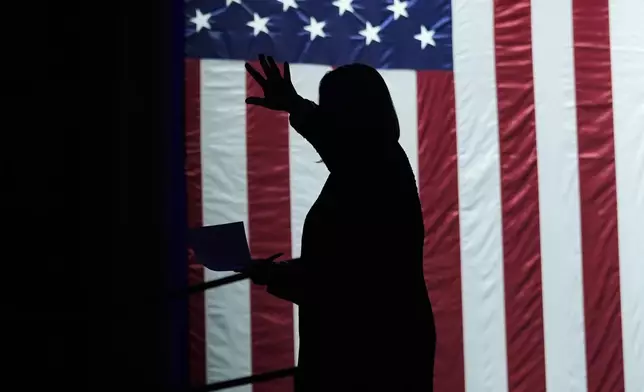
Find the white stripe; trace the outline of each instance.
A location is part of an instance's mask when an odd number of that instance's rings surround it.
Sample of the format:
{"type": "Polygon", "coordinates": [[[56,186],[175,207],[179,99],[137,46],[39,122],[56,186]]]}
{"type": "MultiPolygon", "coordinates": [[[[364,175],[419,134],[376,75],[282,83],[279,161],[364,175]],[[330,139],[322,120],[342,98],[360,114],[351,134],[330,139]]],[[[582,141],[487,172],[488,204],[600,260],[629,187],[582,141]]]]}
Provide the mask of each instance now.
{"type": "Polygon", "coordinates": [[[466,391],[489,392],[503,392],[508,390],[503,264],[502,223],[500,185],[500,167],[495,67],[493,0],[452,0],[454,64],[458,157],[462,294],[466,391]]]}
{"type": "Polygon", "coordinates": [[[418,119],[417,108],[418,104],[417,93],[417,79],[416,72],[412,70],[379,70],[388,87],[398,116],[401,134],[399,142],[405,151],[408,157],[418,184],[418,119]]]}
{"type": "Polygon", "coordinates": [[[538,158],[541,252],[542,258],[542,284],[546,380],[547,391],[587,391],[581,243],[579,178],[572,24],[572,0],[543,0],[532,2],[532,32],[537,146],[538,158]]]}
{"type": "Polygon", "coordinates": [[[644,26],[642,18],[644,14],[644,2],[640,0],[611,0],[609,4],[613,98],[614,130],[615,147],[619,245],[620,261],[621,311],[623,334],[623,354],[626,392],[644,392],[644,237],[642,227],[644,220],[644,26]]]}
{"type": "MultiPolygon", "coordinates": [[[[201,60],[201,143],[202,165],[203,225],[211,225],[242,221],[248,226],[246,155],[246,77],[243,62],[223,60],[201,60]]],[[[206,362],[208,383],[252,375],[251,356],[250,306],[250,290],[248,281],[242,281],[206,291],[205,301],[206,323],[206,362]]],[[[205,280],[220,278],[228,274],[206,270],[205,280]]],[[[252,391],[252,386],[241,386],[234,391],[252,391]]]]}
{"type": "MultiPolygon", "coordinates": [[[[302,137],[294,129],[290,128],[289,136],[290,150],[291,223],[292,247],[292,258],[300,257],[302,231],[306,215],[318,196],[327,178],[329,173],[324,163],[315,163],[321,159],[314,148],[302,137]]],[[[292,81],[297,91],[301,96],[318,103],[318,86],[321,79],[331,68],[327,66],[295,64],[291,66],[292,81]]],[[[294,304],[295,352],[296,364],[299,352],[298,307],[294,304]]]]}

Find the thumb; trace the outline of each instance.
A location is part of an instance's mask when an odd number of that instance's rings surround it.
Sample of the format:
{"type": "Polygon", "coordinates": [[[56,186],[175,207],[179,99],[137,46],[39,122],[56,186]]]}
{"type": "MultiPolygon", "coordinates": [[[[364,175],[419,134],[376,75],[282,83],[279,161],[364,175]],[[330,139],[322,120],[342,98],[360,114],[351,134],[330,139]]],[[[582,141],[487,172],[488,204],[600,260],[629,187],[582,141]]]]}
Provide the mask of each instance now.
{"type": "Polygon", "coordinates": [[[262,107],[266,107],[266,102],[265,98],[255,97],[247,97],[245,101],[246,104],[262,106],[262,107]]]}
{"type": "Polygon", "coordinates": [[[279,253],[275,254],[267,258],[267,260],[272,261],[273,261],[278,258],[282,256],[284,254],[282,253],[279,253]]]}

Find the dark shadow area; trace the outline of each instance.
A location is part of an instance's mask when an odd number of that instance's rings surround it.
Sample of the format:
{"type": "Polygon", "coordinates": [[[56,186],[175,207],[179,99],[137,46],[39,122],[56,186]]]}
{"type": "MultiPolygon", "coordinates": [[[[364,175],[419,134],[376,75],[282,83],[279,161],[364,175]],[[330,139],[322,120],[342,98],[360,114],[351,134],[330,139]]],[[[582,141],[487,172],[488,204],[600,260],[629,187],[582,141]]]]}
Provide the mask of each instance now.
{"type": "MultiPolygon", "coordinates": [[[[180,195],[168,193],[168,189],[179,189],[181,168],[164,164],[175,160],[182,143],[170,129],[182,122],[181,117],[182,99],[179,79],[183,58],[182,49],[172,46],[182,41],[182,2],[156,4],[130,3],[99,4],[50,4],[32,15],[30,31],[7,24],[2,95],[8,100],[3,121],[3,214],[0,328],[3,368],[2,377],[5,388],[109,391],[120,390],[182,390],[187,388],[183,342],[170,342],[171,336],[188,336],[181,307],[141,306],[131,299],[154,293],[161,295],[178,284],[174,278],[186,268],[174,270],[181,245],[181,231],[167,231],[185,218],[167,209],[168,204],[181,203],[180,195]],[[176,248],[168,247],[168,237],[175,237],[176,248]]],[[[27,12],[22,4],[20,10],[6,11],[14,16],[27,12]]]]}

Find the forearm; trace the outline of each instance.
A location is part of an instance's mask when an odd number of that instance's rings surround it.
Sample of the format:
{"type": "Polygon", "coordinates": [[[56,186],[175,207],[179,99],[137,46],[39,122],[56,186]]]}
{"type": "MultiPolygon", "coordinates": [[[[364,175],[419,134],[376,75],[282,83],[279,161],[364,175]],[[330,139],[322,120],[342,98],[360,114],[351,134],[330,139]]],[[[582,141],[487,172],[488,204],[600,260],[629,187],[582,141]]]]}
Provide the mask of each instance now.
{"type": "Polygon", "coordinates": [[[305,138],[311,134],[315,125],[313,118],[314,114],[318,108],[318,105],[313,102],[302,97],[299,97],[289,105],[289,120],[292,127],[305,138]]]}
{"type": "Polygon", "coordinates": [[[306,271],[305,266],[299,258],[292,260],[274,263],[267,284],[267,291],[272,294],[280,298],[294,303],[299,304],[304,300],[306,283],[306,271]]]}
{"type": "Polygon", "coordinates": [[[324,113],[320,107],[311,101],[301,98],[293,107],[290,111],[290,123],[293,128],[313,146],[331,173],[340,170],[345,171],[350,170],[352,165],[347,161],[350,156],[348,152],[346,144],[341,140],[337,140],[338,134],[338,124],[333,123],[332,118],[328,113],[324,113]]]}

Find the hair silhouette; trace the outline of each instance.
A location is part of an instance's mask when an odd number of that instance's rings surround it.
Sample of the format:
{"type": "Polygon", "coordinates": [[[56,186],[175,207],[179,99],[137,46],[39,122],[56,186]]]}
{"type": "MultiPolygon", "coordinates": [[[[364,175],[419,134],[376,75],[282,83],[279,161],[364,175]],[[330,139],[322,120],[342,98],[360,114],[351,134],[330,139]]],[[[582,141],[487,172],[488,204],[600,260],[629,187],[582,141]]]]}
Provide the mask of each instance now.
{"type": "Polygon", "coordinates": [[[319,91],[319,105],[331,118],[339,120],[340,124],[333,124],[333,128],[342,133],[342,138],[346,141],[355,141],[363,145],[397,142],[400,136],[399,122],[389,90],[385,81],[377,70],[365,64],[356,63],[342,66],[326,74],[320,82],[319,91]]]}

